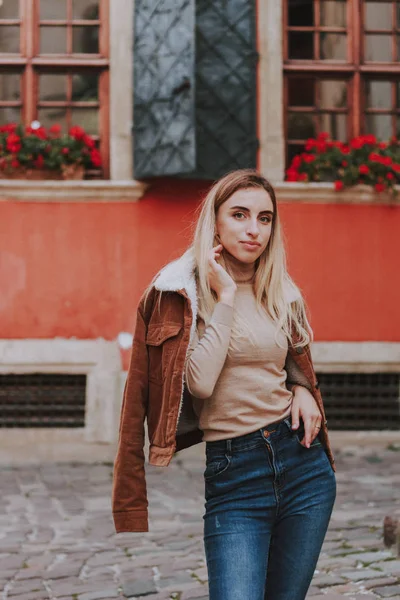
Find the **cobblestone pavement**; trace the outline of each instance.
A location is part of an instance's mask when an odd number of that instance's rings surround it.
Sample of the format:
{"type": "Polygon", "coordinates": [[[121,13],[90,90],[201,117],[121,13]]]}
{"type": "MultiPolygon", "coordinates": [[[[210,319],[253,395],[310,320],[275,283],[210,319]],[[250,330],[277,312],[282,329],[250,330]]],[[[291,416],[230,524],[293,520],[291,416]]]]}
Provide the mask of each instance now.
{"type": "MultiPolygon", "coordinates": [[[[176,454],[168,469],[146,466],[150,509],[150,533],[115,534],[110,511],[112,464],[44,464],[40,466],[0,468],[1,485],[0,542],[0,600],[11,598],[17,600],[104,600],[116,598],[145,598],[149,600],[204,600],[208,599],[207,578],[202,537],[204,448],[203,444],[176,454]]],[[[393,552],[384,548],[382,537],[382,519],[387,514],[400,514],[400,445],[394,444],[379,448],[347,447],[336,453],[338,494],[334,512],[308,597],[314,600],[337,600],[344,598],[363,600],[378,598],[400,599],[400,561],[393,552]]]]}

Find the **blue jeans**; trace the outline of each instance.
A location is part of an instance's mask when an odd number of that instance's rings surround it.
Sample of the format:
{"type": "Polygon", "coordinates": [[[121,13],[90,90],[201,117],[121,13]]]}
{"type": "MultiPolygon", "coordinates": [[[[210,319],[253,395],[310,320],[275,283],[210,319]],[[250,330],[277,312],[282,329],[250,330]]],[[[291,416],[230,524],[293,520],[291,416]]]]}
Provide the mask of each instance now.
{"type": "Polygon", "coordinates": [[[336,478],[325,451],[318,437],[308,449],[299,444],[305,429],[301,426],[297,433],[291,430],[291,417],[250,433],[234,438],[206,443],[206,468],[204,472],[205,488],[204,543],[208,571],[210,600],[304,600],[316,566],[328,525],[336,495],[336,478]]]}

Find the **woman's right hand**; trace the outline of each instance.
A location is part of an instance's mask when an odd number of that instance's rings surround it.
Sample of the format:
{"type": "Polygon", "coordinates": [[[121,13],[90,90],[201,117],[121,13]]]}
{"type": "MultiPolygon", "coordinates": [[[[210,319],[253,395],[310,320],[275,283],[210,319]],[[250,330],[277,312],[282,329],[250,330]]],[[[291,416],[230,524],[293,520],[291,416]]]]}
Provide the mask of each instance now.
{"type": "Polygon", "coordinates": [[[237,285],[227,272],[217,261],[220,257],[221,252],[223,248],[222,244],[219,244],[211,250],[209,257],[209,264],[208,275],[210,286],[216,293],[219,300],[224,300],[225,298],[231,300],[234,296],[237,289],[237,285]]]}

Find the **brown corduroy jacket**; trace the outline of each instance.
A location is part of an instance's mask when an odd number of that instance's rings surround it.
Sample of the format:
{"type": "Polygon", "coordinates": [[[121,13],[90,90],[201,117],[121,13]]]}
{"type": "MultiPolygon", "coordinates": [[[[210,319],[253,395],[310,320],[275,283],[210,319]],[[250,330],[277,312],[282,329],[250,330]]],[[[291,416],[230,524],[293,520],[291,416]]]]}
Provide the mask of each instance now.
{"type": "MultiPolygon", "coordinates": [[[[187,353],[195,331],[197,319],[197,297],[193,254],[190,248],[185,254],[162,269],[154,283],[146,303],[143,295],[139,303],[129,368],[124,391],[120,420],[118,448],[114,464],[112,499],[112,508],[116,532],[148,532],[148,504],[144,462],[144,451],[145,437],[144,424],[147,419],[149,446],[149,464],[159,466],[168,466],[175,452],[201,442],[203,434],[198,425],[198,419],[192,407],[192,398],[185,384],[184,375],[187,353]],[[162,291],[160,307],[158,301],[162,291]]],[[[334,460],[329,441],[323,404],[312,361],[309,346],[295,348],[296,337],[289,346],[289,352],[306,377],[323,418],[320,436],[334,471],[334,460]]],[[[293,290],[288,293],[288,300],[293,299],[293,290]]]]}

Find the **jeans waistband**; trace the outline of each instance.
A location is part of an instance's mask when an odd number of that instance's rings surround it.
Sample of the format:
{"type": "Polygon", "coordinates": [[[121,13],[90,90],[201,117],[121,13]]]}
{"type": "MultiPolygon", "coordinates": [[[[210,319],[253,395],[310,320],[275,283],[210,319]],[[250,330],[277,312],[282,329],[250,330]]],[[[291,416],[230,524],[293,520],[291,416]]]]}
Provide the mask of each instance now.
{"type": "Polygon", "coordinates": [[[275,439],[291,435],[292,430],[291,425],[291,414],[286,418],[260,428],[253,432],[239,436],[222,440],[206,441],[206,449],[212,449],[225,451],[238,450],[254,445],[257,441],[261,441],[267,439],[275,439]]]}

